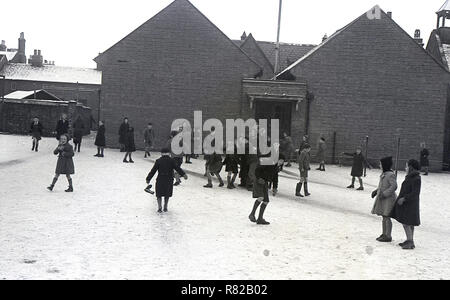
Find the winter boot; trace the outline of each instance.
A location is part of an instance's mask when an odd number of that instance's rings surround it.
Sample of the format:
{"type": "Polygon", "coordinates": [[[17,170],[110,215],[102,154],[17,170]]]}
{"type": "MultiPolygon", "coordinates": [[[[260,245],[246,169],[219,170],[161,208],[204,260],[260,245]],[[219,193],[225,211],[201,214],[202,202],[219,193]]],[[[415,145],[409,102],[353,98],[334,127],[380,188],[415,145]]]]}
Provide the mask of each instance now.
{"type": "Polygon", "coordinates": [[[53,191],[55,185],[58,179],[55,177],[52,182],[52,184],[48,187],[46,188],[50,191],[53,191]]]}
{"type": "Polygon", "coordinates": [[[231,180],[231,187],[234,189],[237,187],[234,185],[236,178],[238,174],[236,174],[238,173],[234,174],[231,180]]]}
{"type": "Polygon", "coordinates": [[[356,190],[360,191],[364,191],[363,181],[360,177],[359,181],[360,187],[356,190]]]}
{"type": "Polygon", "coordinates": [[[260,205],[261,203],[259,201],[255,201],[251,214],[249,216],[249,220],[254,223],[258,222],[257,221],[256,216],[255,218],[256,211],[260,205]]]}
{"type": "Polygon", "coordinates": [[[325,164],[322,164],[322,170],[321,171],[325,172],[326,171],[325,166],[325,164]]]}
{"type": "Polygon", "coordinates": [[[164,210],[162,211],[167,212],[168,212],[168,206],[169,198],[165,198],[164,201],[164,210]]]}
{"type": "Polygon", "coordinates": [[[305,196],[307,197],[311,195],[308,191],[308,184],[306,181],[304,184],[304,188],[305,196]]]}
{"type": "Polygon", "coordinates": [[[103,158],[104,156],[104,150],[105,149],[101,148],[101,152],[99,153],[101,153],[99,157],[103,158]]]}
{"type": "Polygon", "coordinates": [[[73,189],[72,180],[73,179],[68,179],[69,186],[67,190],[65,190],[65,192],[70,193],[74,191],[73,189]]]}
{"type": "Polygon", "coordinates": [[[315,170],[322,171],[322,164],[320,164],[318,168],[315,170]]]}
{"type": "Polygon", "coordinates": [[[213,188],[212,181],[210,180],[208,180],[208,184],[203,187],[205,188],[213,188]]]}
{"type": "Polygon", "coordinates": [[[157,212],[160,213],[162,213],[162,200],[161,198],[157,198],[158,210],[157,212]]]}
{"type": "Polygon", "coordinates": [[[274,188],[272,192],[272,195],[275,196],[278,194],[278,190],[274,188]]]}
{"type": "Polygon", "coordinates": [[[34,151],[35,149],[35,141],[33,141],[32,146],[32,150],[30,151],[34,151]]]}
{"type": "Polygon", "coordinates": [[[224,183],[222,179],[218,173],[217,176],[219,180],[219,187],[224,187],[224,183]]]}
{"type": "Polygon", "coordinates": [[[227,188],[229,189],[233,189],[232,185],[231,184],[231,176],[227,176],[227,188]]]}
{"type": "Polygon", "coordinates": [[[36,144],[35,148],[35,152],[39,152],[38,151],[39,144],[36,144]]]}
{"type": "Polygon", "coordinates": [[[260,208],[259,215],[257,222],[258,225],[270,225],[270,223],[265,220],[264,221],[263,215],[264,217],[265,208],[266,210],[267,205],[266,203],[262,203],[260,208]]]}
{"type": "Polygon", "coordinates": [[[304,197],[301,193],[301,191],[303,183],[298,183],[296,187],[296,194],[294,194],[298,197],[304,197]]]}

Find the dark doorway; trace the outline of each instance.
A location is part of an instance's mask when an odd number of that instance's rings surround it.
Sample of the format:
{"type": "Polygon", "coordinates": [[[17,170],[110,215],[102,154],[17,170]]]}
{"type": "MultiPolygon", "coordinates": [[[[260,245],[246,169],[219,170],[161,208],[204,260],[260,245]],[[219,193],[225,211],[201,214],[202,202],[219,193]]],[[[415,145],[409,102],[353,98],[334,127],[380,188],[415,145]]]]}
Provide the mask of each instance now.
{"type": "Polygon", "coordinates": [[[255,118],[257,121],[261,119],[268,119],[269,133],[271,132],[270,124],[270,120],[275,119],[279,119],[280,125],[280,136],[285,132],[289,135],[291,134],[291,127],[292,105],[294,105],[290,102],[263,101],[262,101],[257,101],[256,104],[255,114],[255,118]]]}

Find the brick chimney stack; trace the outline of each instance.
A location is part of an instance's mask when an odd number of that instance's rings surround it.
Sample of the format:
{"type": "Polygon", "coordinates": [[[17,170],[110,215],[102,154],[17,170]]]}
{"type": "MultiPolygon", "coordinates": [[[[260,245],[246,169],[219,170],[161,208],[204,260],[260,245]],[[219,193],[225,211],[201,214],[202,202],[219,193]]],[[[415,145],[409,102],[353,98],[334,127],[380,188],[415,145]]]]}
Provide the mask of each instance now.
{"type": "Polygon", "coordinates": [[[20,37],[18,40],[18,47],[17,62],[20,63],[26,63],[27,61],[25,52],[26,50],[26,41],[24,37],[24,32],[20,33],[20,37]]]}
{"type": "Polygon", "coordinates": [[[34,55],[31,56],[30,63],[33,67],[42,67],[44,62],[43,57],[41,53],[41,50],[34,50],[34,55]]]}
{"type": "Polygon", "coordinates": [[[1,40],[0,49],[0,51],[6,51],[6,49],[7,49],[5,40],[1,40]]]}
{"type": "Polygon", "coordinates": [[[424,45],[423,39],[421,37],[421,32],[418,28],[417,30],[416,28],[414,36],[414,40],[420,45],[423,47],[424,45]]]}
{"type": "Polygon", "coordinates": [[[247,36],[246,32],[244,31],[241,37],[241,41],[242,41],[246,40],[247,36]]]}

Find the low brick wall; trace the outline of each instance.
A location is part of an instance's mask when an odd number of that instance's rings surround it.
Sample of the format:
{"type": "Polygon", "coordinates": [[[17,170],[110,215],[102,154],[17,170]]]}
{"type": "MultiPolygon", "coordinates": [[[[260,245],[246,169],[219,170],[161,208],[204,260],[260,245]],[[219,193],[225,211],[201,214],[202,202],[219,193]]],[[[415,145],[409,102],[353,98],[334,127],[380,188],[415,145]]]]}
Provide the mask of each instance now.
{"type": "Polygon", "coordinates": [[[43,135],[49,137],[54,136],[53,132],[55,131],[57,122],[63,113],[67,114],[70,120],[68,121],[75,121],[80,115],[85,125],[85,135],[90,134],[90,130],[91,108],[78,104],[74,101],[59,101],[39,100],[5,99],[4,103],[0,103],[0,131],[17,134],[28,134],[30,129],[30,125],[34,117],[39,117],[40,120],[44,128],[43,135]]]}

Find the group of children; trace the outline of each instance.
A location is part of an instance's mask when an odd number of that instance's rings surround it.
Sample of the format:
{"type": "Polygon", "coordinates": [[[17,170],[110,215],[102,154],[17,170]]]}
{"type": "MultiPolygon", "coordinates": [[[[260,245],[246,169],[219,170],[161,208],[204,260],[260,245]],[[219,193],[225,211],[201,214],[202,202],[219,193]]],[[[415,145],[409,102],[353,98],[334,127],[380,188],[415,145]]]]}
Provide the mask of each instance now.
{"type": "MultiPolygon", "coordinates": [[[[414,228],[420,225],[419,201],[421,186],[420,170],[424,170],[424,175],[428,175],[429,158],[429,152],[424,143],[421,143],[420,162],[412,159],[406,165],[406,178],[403,184],[399,196],[395,193],[397,189],[397,177],[392,169],[393,163],[392,157],[387,157],[380,160],[380,165],[382,172],[378,188],[371,195],[376,199],[371,213],[382,216],[382,234],[376,241],[387,243],[392,241],[392,218],[403,224],[407,239],[404,243],[398,244],[404,249],[414,249],[414,228]]],[[[224,166],[227,177],[227,189],[236,189],[235,182],[239,174],[241,181],[240,186],[252,191],[255,201],[249,216],[250,221],[260,225],[270,225],[264,218],[264,214],[269,202],[269,190],[273,188],[273,195],[276,195],[278,186],[278,175],[286,163],[291,164],[291,148],[289,135],[284,134],[283,138],[288,143],[279,148],[279,159],[271,164],[264,164],[261,160],[268,157],[248,153],[248,141],[246,141],[246,154],[226,154],[224,160],[221,154],[214,153],[205,155],[205,175],[208,181],[204,188],[213,188],[212,180],[214,175],[219,181],[219,186],[224,188],[225,184],[220,174],[224,166]],[[259,212],[256,216],[259,207],[259,212]]],[[[181,168],[185,154],[174,154],[171,150],[172,140],[181,130],[172,132],[166,146],[161,152],[161,157],[155,163],[146,180],[148,185],[158,172],[156,183],[156,195],[159,213],[167,212],[169,200],[173,193],[173,187],[181,183],[180,177],[188,178],[185,171],[181,168]]],[[[74,191],[71,175],[75,173],[73,158],[76,149],[80,150],[81,140],[79,136],[83,126],[79,124],[74,125],[74,140],[75,148],[69,143],[70,137],[68,133],[69,125],[66,114],[57,122],[56,133],[59,144],[53,153],[58,156],[54,179],[48,189],[52,192],[61,174],[65,175],[70,186],[64,191],[70,193],[74,191]]],[[[311,195],[308,188],[308,176],[310,169],[310,157],[311,147],[308,141],[308,137],[304,136],[296,155],[299,168],[300,180],[296,187],[295,195],[299,197],[307,197],[311,195]]],[[[347,188],[351,189],[355,188],[356,178],[359,182],[359,191],[364,191],[363,178],[364,167],[372,168],[358,146],[355,153],[342,153],[352,158],[352,168],[351,172],[352,182],[347,188]]],[[[129,121],[126,117],[119,129],[119,141],[122,145],[121,151],[126,152],[124,162],[132,162],[131,153],[137,150],[134,144],[134,129],[129,125],[129,121]]],[[[32,120],[30,128],[33,143],[32,150],[37,152],[44,128],[37,117],[32,120]]],[[[105,124],[100,120],[95,142],[98,150],[96,157],[104,157],[105,137],[105,124]]],[[[151,122],[144,132],[145,158],[150,156],[155,136],[151,122]]],[[[319,162],[319,171],[325,171],[325,139],[321,138],[318,145],[317,158],[319,162]]]]}

